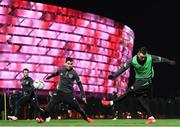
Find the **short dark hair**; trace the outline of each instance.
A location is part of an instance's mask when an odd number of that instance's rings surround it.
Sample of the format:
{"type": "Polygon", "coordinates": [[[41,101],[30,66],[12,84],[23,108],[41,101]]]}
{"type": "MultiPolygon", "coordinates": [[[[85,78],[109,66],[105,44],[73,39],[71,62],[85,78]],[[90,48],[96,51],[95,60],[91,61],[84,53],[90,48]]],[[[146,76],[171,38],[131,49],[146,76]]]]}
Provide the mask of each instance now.
{"type": "Polygon", "coordinates": [[[30,72],[29,71],[29,69],[25,68],[24,67],[23,72],[26,71],[30,72]]]}
{"type": "Polygon", "coordinates": [[[143,46],[144,47],[139,48],[138,52],[145,54],[148,52],[147,48],[143,46]]]}
{"type": "Polygon", "coordinates": [[[69,57],[66,58],[66,63],[68,61],[73,62],[73,58],[69,57]]]}

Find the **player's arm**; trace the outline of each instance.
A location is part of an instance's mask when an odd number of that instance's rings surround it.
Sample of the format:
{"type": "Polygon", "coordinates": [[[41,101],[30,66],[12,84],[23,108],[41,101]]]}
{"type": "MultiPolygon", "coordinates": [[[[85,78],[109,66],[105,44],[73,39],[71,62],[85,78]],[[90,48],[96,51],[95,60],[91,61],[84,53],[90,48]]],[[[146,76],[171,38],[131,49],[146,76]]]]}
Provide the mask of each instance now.
{"type": "Polygon", "coordinates": [[[86,98],[84,90],[80,79],[77,73],[75,71],[75,76],[74,74],[75,78],[75,79],[77,83],[81,93],[82,99],[85,103],[87,103],[86,100],[86,98]]]}
{"type": "Polygon", "coordinates": [[[31,77],[29,78],[30,86],[33,87],[33,82],[34,82],[32,78],[31,77]]]}
{"type": "Polygon", "coordinates": [[[153,63],[164,63],[162,62],[167,63],[171,65],[175,65],[177,63],[173,60],[170,60],[166,58],[154,55],[152,55],[152,59],[153,63]]]}
{"type": "Polygon", "coordinates": [[[46,78],[47,80],[58,75],[59,75],[61,70],[56,71],[58,72],[53,73],[46,78]]]}
{"type": "Polygon", "coordinates": [[[82,97],[85,97],[85,93],[80,79],[78,75],[76,81],[80,90],[82,97]]]}
{"type": "Polygon", "coordinates": [[[120,69],[108,76],[109,79],[114,79],[120,75],[130,67],[131,65],[132,60],[130,60],[125,63],[124,64],[120,69]]]}
{"type": "Polygon", "coordinates": [[[30,76],[29,81],[31,86],[32,86],[34,81],[33,80],[30,76]]]}

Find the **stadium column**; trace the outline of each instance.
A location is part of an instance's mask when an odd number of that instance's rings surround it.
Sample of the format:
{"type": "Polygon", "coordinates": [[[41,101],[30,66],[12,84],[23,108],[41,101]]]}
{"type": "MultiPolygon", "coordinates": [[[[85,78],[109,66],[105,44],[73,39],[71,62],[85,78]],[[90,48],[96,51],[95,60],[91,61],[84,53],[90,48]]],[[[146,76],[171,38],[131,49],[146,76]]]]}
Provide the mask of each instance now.
{"type": "Polygon", "coordinates": [[[7,111],[6,98],[6,92],[4,92],[4,120],[7,120],[7,111]]]}

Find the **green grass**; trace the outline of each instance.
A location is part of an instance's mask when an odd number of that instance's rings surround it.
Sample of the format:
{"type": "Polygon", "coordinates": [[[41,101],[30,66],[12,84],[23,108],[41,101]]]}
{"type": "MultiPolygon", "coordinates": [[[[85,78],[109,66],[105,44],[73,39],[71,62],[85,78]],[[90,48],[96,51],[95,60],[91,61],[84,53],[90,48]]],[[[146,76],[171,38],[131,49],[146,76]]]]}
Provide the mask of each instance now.
{"type": "Polygon", "coordinates": [[[43,126],[48,127],[54,126],[59,127],[63,127],[67,126],[71,127],[94,126],[94,127],[97,126],[101,127],[104,126],[108,127],[113,126],[121,126],[126,127],[124,126],[137,127],[146,127],[153,126],[158,127],[156,126],[167,127],[173,127],[178,126],[180,127],[180,119],[157,119],[156,123],[150,124],[152,125],[147,125],[145,124],[146,120],[144,119],[119,119],[115,121],[113,121],[110,119],[96,119],[95,118],[94,123],[88,123],[82,119],[67,119],[65,120],[51,120],[50,122],[46,123],[39,124],[34,120],[22,120],[14,121],[4,120],[0,120],[0,126],[11,127],[16,126],[27,127],[25,126],[34,127],[45,127],[43,126]]]}

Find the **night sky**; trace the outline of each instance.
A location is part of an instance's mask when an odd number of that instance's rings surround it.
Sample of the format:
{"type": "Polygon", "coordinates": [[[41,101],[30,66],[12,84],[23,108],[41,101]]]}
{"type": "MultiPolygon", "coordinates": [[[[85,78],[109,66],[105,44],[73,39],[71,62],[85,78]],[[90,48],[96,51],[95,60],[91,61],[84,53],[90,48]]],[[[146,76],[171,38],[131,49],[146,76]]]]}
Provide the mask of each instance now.
{"type": "MultiPolygon", "coordinates": [[[[124,0],[125,1],[117,0],[102,0],[102,4],[100,0],[31,0],[45,3],[53,4],[70,8],[92,13],[113,19],[117,21],[130,27],[135,33],[134,50],[133,54],[136,54],[137,49],[141,46],[146,46],[151,54],[157,55],[171,59],[177,62],[176,66],[171,66],[167,64],[163,63],[158,64],[154,66],[155,72],[155,76],[153,86],[153,95],[157,97],[169,97],[180,96],[180,84],[178,79],[180,79],[178,75],[179,65],[179,60],[178,56],[180,48],[178,46],[180,35],[180,8],[177,0],[169,1],[158,1],[154,2],[150,1],[143,1],[145,2],[140,1],[124,0]]],[[[129,86],[133,83],[133,76],[134,74],[132,70],[129,86]]]]}

